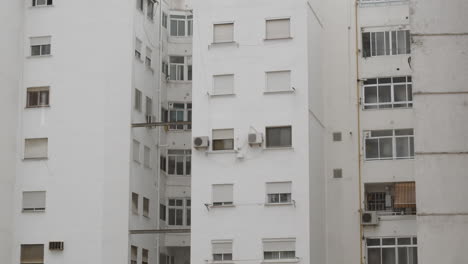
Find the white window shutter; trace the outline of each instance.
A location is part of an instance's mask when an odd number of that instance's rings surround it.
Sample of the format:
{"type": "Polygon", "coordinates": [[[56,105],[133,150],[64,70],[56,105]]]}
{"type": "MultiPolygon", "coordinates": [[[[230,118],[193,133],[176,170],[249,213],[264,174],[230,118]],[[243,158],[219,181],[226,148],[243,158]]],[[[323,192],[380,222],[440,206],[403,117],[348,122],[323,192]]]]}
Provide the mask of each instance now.
{"type": "Polygon", "coordinates": [[[224,24],[214,24],[213,41],[214,43],[233,42],[234,27],[234,23],[228,23],[224,24]]]}
{"type": "Polygon", "coordinates": [[[266,39],[270,39],[289,38],[290,36],[290,19],[288,18],[286,19],[281,19],[267,20],[266,23],[266,39]]]}
{"type": "Polygon", "coordinates": [[[233,202],[233,185],[231,184],[221,184],[217,185],[214,185],[212,186],[213,190],[213,202],[233,202]]]}
{"type": "Polygon", "coordinates": [[[48,154],[48,139],[46,138],[35,138],[33,139],[25,139],[24,158],[47,158],[48,154]]]}
{"type": "Polygon", "coordinates": [[[42,37],[32,37],[30,38],[31,46],[44,45],[52,44],[51,43],[51,37],[49,36],[44,36],[42,37]]]}
{"type": "Polygon", "coordinates": [[[267,194],[289,193],[291,193],[291,182],[270,182],[272,183],[267,183],[267,194]]]}
{"type": "Polygon", "coordinates": [[[232,254],[232,240],[219,240],[215,241],[212,241],[212,253],[215,254],[232,254]]]}
{"type": "Polygon", "coordinates": [[[263,250],[266,251],[295,251],[295,239],[285,238],[287,239],[264,239],[263,242],[263,250]]]}
{"type": "Polygon", "coordinates": [[[290,91],[291,89],[291,71],[276,71],[274,72],[267,72],[266,75],[266,91],[270,92],[285,91],[290,91]]]}
{"type": "Polygon", "coordinates": [[[213,136],[212,134],[213,140],[231,139],[235,138],[234,137],[234,130],[232,129],[214,129],[213,132],[213,136]]]}
{"type": "Polygon", "coordinates": [[[213,92],[215,95],[232,94],[234,93],[234,76],[233,74],[229,74],[227,75],[217,75],[213,76],[213,92]]]}
{"type": "Polygon", "coordinates": [[[44,191],[26,191],[28,192],[23,192],[23,209],[36,209],[45,208],[46,206],[46,192],[44,191]]]}

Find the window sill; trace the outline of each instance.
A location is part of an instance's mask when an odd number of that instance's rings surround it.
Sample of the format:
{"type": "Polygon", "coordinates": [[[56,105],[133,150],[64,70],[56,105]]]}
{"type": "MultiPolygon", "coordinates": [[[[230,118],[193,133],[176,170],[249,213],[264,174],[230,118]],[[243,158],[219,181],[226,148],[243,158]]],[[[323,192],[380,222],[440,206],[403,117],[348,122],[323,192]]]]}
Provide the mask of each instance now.
{"type": "Polygon", "coordinates": [[[54,5],[40,5],[38,6],[30,6],[29,9],[34,9],[49,8],[54,7],[54,5]]]}
{"type": "Polygon", "coordinates": [[[31,109],[46,108],[46,109],[50,108],[50,105],[44,105],[40,106],[26,106],[25,109],[31,109]]]}
{"type": "Polygon", "coordinates": [[[264,260],[260,263],[274,263],[278,264],[285,263],[298,263],[299,261],[299,259],[295,258],[297,259],[282,259],[268,260],[264,260]]]}
{"type": "Polygon", "coordinates": [[[262,149],[267,150],[293,150],[295,149],[291,146],[292,147],[265,147],[262,149]]]}
{"type": "Polygon", "coordinates": [[[235,150],[213,150],[209,151],[206,151],[207,154],[235,154],[239,151],[235,150]]]}
{"type": "Polygon", "coordinates": [[[208,93],[209,96],[214,98],[219,97],[233,97],[237,94],[234,93],[231,93],[221,94],[208,93]]]}
{"type": "Polygon", "coordinates": [[[233,41],[229,42],[214,42],[209,45],[208,48],[215,47],[221,47],[225,46],[227,47],[231,46],[232,48],[232,46],[239,47],[239,44],[237,42],[233,41]]]}
{"type": "Polygon", "coordinates": [[[45,213],[45,209],[40,209],[28,210],[22,209],[22,213],[45,213]]]}
{"type": "Polygon", "coordinates": [[[285,206],[292,206],[295,204],[291,202],[287,202],[289,203],[265,203],[264,205],[267,207],[285,206]]]}
{"type": "Polygon", "coordinates": [[[236,263],[232,260],[226,261],[221,261],[209,260],[206,262],[213,264],[231,264],[236,263]]]}
{"type": "Polygon", "coordinates": [[[388,108],[365,108],[365,104],[362,108],[363,111],[368,111],[385,110],[394,110],[403,109],[401,110],[413,109],[413,107],[398,107],[394,108],[396,107],[388,108]]]}
{"type": "Polygon", "coordinates": [[[168,83],[177,83],[184,84],[188,83],[186,84],[193,82],[190,80],[167,80],[168,83]]]}
{"type": "Polygon", "coordinates": [[[50,54],[46,55],[32,55],[25,57],[29,59],[42,58],[48,58],[53,56],[50,54]]]}
{"type": "Polygon", "coordinates": [[[35,161],[48,160],[48,157],[33,157],[29,158],[23,158],[23,161],[35,161]]]}
{"type": "Polygon", "coordinates": [[[229,205],[211,205],[208,207],[213,208],[232,208],[236,206],[233,204],[229,205]]]}
{"type": "Polygon", "coordinates": [[[271,94],[291,94],[295,92],[295,90],[293,89],[289,90],[277,91],[266,91],[262,92],[266,95],[271,94]]]}
{"type": "Polygon", "coordinates": [[[416,159],[414,157],[404,158],[398,158],[394,157],[396,158],[392,158],[376,159],[365,159],[363,160],[367,162],[370,161],[391,161],[404,160],[408,160],[412,161],[416,159]]]}
{"type": "Polygon", "coordinates": [[[294,38],[290,36],[291,37],[276,38],[265,38],[264,41],[268,42],[272,41],[283,40],[291,40],[294,38]]]}

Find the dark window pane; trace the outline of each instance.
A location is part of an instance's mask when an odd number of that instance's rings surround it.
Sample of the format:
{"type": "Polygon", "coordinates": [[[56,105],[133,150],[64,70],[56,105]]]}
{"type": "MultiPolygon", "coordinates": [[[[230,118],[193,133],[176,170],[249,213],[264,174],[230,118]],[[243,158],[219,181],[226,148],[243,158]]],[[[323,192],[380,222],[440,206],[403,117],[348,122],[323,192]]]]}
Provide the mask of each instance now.
{"type": "Polygon", "coordinates": [[[31,46],[31,56],[37,56],[41,55],[41,46],[37,46],[39,45],[35,46],[31,46]]]}
{"type": "Polygon", "coordinates": [[[403,137],[401,138],[396,138],[396,157],[399,158],[406,158],[410,156],[409,151],[409,138],[407,137],[403,137]]]}
{"type": "Polygon", "coordinates": [[[370,33],[362,33],[362,41],[363,53],[363,57],[370,57],[371,53],[370,35],[370,33]]]}
{"type": "Polygon", "coordinates": [[[384,32],[377,32],[375,33],[376,37],[376,56],[385,55],[384,38],[384,32]]]}
{"type": "Polygon", "coordinates": [[[213,254],[213,260],[218,261],[222,261],[223,259],[223,254],[213,254]]]}
{"type": "Polygon", "coordinates": [[[398,238],[397,241],[398,245],[410,245],[411,243],[411,238],[398,238]]]}
{"type": "Polygon", "coordinates": [[[395,102],[399,102],[406,101],[407,99],[406,94],[407,96],[406,85],[404,84],[400,85],[394,85],[394,100],[395,102]]]}
{"type": "Polygon", "coordinates": [[[397,54],[397,40],[396,31],[392,31],[391,33],[392,39],[392,54],[397,54]]]}
{"type": "Polygon", "coordinates": [[[391,86],[390,86],[384,85],[386,86],[380,86],[378,87],[379,103],[387,103],[391,102],[391,86]]]}
{"type": "Polygon", "coordinates": [[[177,36],[177,20],[171,20],[170,25],[170,35],[173,36],[177,36]]]}
{"type": "Polygon", "coordinates": [[[364,81],[364,85],[375,84],[377,83],[377,79],[373,78],[375,79],[367,79],[364,81]]]}
{"type": "Polygon", "coordinates": [[[50,53],[51,49],[51,45],[49,44],[47,45],[43,45],[41,46],[42,50],[41,51],[41,55],[50,55],[51,51],[50,53]]]}
{"type": "Polygon", "coordinates": [[[376,86],[373,86],[369,87],[365,87],[364,94],[365,92],[365,103],[377,103],[377,88],[376,86]]]}
{"type": "Polygon", "coordinates": [[[406,31],[398,31],[397,34],[397,42],[398,47],[397,54],[406,54],[406,31]]]}
{"type": "Polygon", "coordinates": [[[408,252],[406,247],[400,247],[402,248],[398,248],[398,264],[408,264],[408,252]]]}
{"type": "Polygon", "coordinates": [[[392,139],[390,138],[381,138],[383,139],[379,139],[379,152],[380,158],[392,158],[393,154],[392,143],[392,139]]]}
{"type": "Polygon", "coordinates": [[[382,241],[382,245],[395,245],[395,238],[383,238],[382,241]]]}
{"type": "Polygon", "coordinates": [[[381,253],[380,248],[368,248],[368,252],[367,256],[368,260],[367,264],[381,264],[381,253]]]}
{"type": "Polygon", "coordinates": [[[378,152],[378,140],[376,139],[368,139],[367,138],[365,148],[366,146],[366,158],[369,159],[377,158],[379,157],[378,152]]]}
{"type": "Polygon", "coordinates": [[[177,210],[173,209],[169,209],[168,212],[169,210],[169,219],[168,224],[171,225],[175,225],[175,211],[177,210]]]}
{"type": "Polygon", "coordinates": [[[368,239],[366,240],[367,246],[379,246],[380,244],[380,239],[368,239]]]}
{"type": "Polygon", "coordinates": [[[171,174],[175,174],[176,161],[174,156],[169,156],[168,159],[168,173],[171,174]]]}
{"type": "Polygon", "coordinates": [[[390,55],[391,54],[390,51],[390,45],[391,47],[389,33],[388,31],[386,32],[385,33],[385,53],[386,55],[390,55]]]}
{"type": "Polygon", "coordinates": [[[232,260],[232,254],[223,254],[223,259],[226,260],[232,260]]]}
{"type": "Polygon", "coordinates": [[[176,212],[176,225],[183,225],[183,211],[181,209],[177,209],[176,212]]]}
{"type": "Polygon", "coordinates": [[[28,101],[28,106],[32,107],[33,106],[37,106],[38,104],[38,92],[28,92],[27,95],[28,93],[28,98],[27,103],[28,101]]]}
{"type": "Polygon", "coordinates": [[[396,257],[395,248],[382,248],[382,264],[396,264],[396,257]]]}
{"type": "Polygon", "coordinates": [[[409,54],[411,53],[411,39],[410,32],[408,29],[406,32],[406,53],[409,54]]]}

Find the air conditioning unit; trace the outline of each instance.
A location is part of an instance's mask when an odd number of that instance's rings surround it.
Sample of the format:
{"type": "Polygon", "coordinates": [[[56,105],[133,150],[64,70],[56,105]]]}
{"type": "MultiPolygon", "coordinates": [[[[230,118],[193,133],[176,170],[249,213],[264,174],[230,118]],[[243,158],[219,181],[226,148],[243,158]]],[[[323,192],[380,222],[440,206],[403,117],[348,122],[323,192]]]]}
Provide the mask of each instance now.
{"type": "Polygon", "coordinates": [[[146,123],[149,123],[147,124],[151,123],[156,122],[155,117],[155,116],[150,115],[146,115],[146,123]]]}
{"type": "Polygon", "coordinates": [[[259,145],[263,143],[263,134],[261,133],[249,133],[248,136],[248,143],[251,145],[259,145]]]}
{"type": "Polygon", "coordinates": [[[205,148],[209,147],[209,138],[206,136],[202,136],[200,137],[194,137],[193,140],[193,144],[194,148],[205,148]]]}
{"type": "Polygon", "coordinates": [[[379,223],[379,219],[377,215],[377,212],[373,211],[364,211],[362,214],[362,225],[376,225],[379,223]]]}
{"type": "Polygon", "coordinates": [[[49,242],[49,250],[56,250],[63,251],[64,249],[64,242],[62,241],[53,241],[49,242]]]}

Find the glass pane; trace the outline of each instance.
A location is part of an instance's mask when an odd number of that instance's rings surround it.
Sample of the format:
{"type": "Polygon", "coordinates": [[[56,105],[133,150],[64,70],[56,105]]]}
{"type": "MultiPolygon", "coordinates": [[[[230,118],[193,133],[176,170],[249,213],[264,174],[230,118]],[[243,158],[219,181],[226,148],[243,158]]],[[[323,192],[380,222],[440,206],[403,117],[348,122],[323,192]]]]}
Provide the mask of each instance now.
{"type": "Polygon", "coordinates": [[[397,102],[403,102],[407,100],[406,94],[407,95],[406,89],[406,85],[404,84],[400,84],[402,85],[394,85],[394,101],[397,102]]]}
{"type": "Polygon", "coordinates": [[[291,194],[285,193],[284,194],[280,194],[280,202],[282,203],[286,203],[291,202],[291,194]]]}
{"type": "Polygon", "coordinates": [[[398,245],[410,245],[411,243],[411,238],[398,238],[397,241],[398,241],[398,245]]]}
{"type": "Polygon", "coordinates": [[[410,157],[414,157],[414,139],[412,136],[410,139],[410,157]]]}
{"type": "Polygon", "coordinates": [[[28,92],[28,106],[37,106],[38,102],[38,92],[28,92]]]}
{"type": "Polygon", "coordinates": [[[396,31],[392,31],[391,33],[392,43],[392,54],[397,54],[397,40],[396,31]]]}
{"type": "Polygon", "coordinates": [[[380,248],[368,248],[368,252],[367,257],[368,261],[367,264],[381,264],[381,253],[380,248]]]}
{"type": "Polygon", "coordinates": [[[279,252],[264,252],[264,259],[279,259],[279,252]]]}
{"type": "Polygon", "coordinates": [[[413,129],[398,129],[396,130],[395,131],[395,135],[413,135],[413,129]]]}
{"type": "Polygon", "coordinates": [[[280,146],[280,130],[277,128],[267,128],[266,134],[266,143],[267,147],[271,147],[280,146]]]}
{"type": "Polygon", "coordinates": [[[364,89],[365,103],[377,103],[377,87],[373,86],[374,87],[365,87],[364,89]]]}
{"type": "Polygon", "coordinates": [[[181,209],[177,209],[176,212],[176,225],[183,225],[183,211],[181,209]]]}
{"type": "Polygon", "coordinates": [[[178,21],[178,36],[185,36],[185,22],[183,19],[182,21],[178,21]]]}
{"type": "Polygon", "coordinates": [[[398,31],[397,34],[397,41],[398,45],[397,50],[397,54],[406,54],[406,31],[398,31]]]}
{"type": "Polygon", "coordinates": [[[268,203],[278,203],[279,201],[279,194],[268,194],[268,203]]]}
{"type": "Polygon", "coordinates": [[[176,165],[175,158],[174,156],[169,156],[168,159],[168,174],[175,174],[175,169],[176,165]]]}
{"type": "Polygon", "coordinates": [[[168,224],[170,225],[174,225],[175,223],[175,209],[171,209],[167,210],[169,211],[169,219],[168,224]]]}
{"type": "Polygon", "coordinates": [[[367,239],[366,242],[367,246],[379,246],[380,244],[380,239],[367,239]]]}
{"type": "Polygon", "coordinates": [[[376,33],[371,33],[371,56],[375,56],[376,54],[376,33]]]}
{"type": "Polygon", "coordinates": [[[213,254],[213,260],[218,261],[222,261],[223,259],[223,255],[221,254],[213,254]]]}
{"type": "Polygon", "coordinates": [[[408,252],[406,247],[400,247],[402,248],[398,248],[398,264],[408,264],[408,252]]]}
{"type": "Polygon", "coordinates": [[[294,259],[295,257],[295,251],[283,251],[281,252],[280,253],[280,258],[283,259],[294,259]]]}
{"type": "Polygon", "coordinates": [[[391,86],[390,86],[384,85],[386,86],[379,86],[378,89],[379,103],[386,103],[391,102],[391,86]]]}
{"type": "Polygon", "coordinates": [[[40,55],[40,48],[41,50],[40,46],[31,46],[31,56],[36,56],[40,55]]]}
{"type": "Polygon", "coordinates": [[[395,245],[395,238],[385,238],[383,239],[382,240],[382,245],[395,245]]]}
{"type": "Polygon", "coordinates": [[[396,157],[401,158],[409,157],[409,138],[405,137],[401,138],[396,138],[396,157]]]}
{"type": "Polygon", "coordinates": [[[384,38],[384,32],[377,32],[375,33],[376,39],[376,54],[377,56],[381,55],[385,55],[384,38]]]}
{"type": "Polygon", "coordinates": [[[176,206],[183,206],[183,200],[179,199],[177,199],[176,202],[176,206]]]}
{"type": "Polygon", "coordinates": [[[186,175],[191,175],[191,157],[186,157],[186,175]]]}
{"type": "Polygon", "coordinates": [[[378,137],[391,136],[393,135],[393,131],[391,130],[374,130],[376,131],[371,131],[371,136],[374,137],[378,137]]]}
{"type": "Polygon", "coordinates": [[[409,259],[409,263],[407,264],[417,264],[418,262],[417,248],[415,247],[413,247],[408,249],[409,259]]]}
{"type": "Polygon", "coordinates": [[[191,224],[191,209],[187,209],[186,212],[186,223],[189,227],[191,224]]]}
{"type": "Polygon", "coordinates": [[[49,44],[47,45],[43,45],[41,46],[42,50],[41,51],[41,55],[49,55],[51,50],[51,45],[49,44]]]}
{"type": "Polygon", "coordinates": [[[184,157],[182,156],[178,156],[176,159],[176,174],[179,175],[184,175],[184,160],[183,162],[184,157]]]}
{"type": "Polygon", "coordinates": [[[280,145],[284,147],[291,146],[291,128],[287,127],[289,128],[281,128],[280,145]]]}
{"type": "Polygon", "coordinates": [[[408,84],[408,101],[412,101],[413,97],[412,99],[412,85],[410,84],[408,84]]]}
{"type": "Polygon", "coordinates": [[[389,33],[391,33],[387,31],[386,33],[385,31],[385,53],[386,55],[390,55],[391,54],[390,51],[390,38],[389,33]]]}
{"type": "Polygon", "coordinates": [[[177,75],[176,79],[179,80],[184,80],[184,66],[182,65],[177,65],[177,75]]]}
{"type": "Polygon", "coordinates": [[[177,67],[176,66],[178,65],[175,65],[171,64],[170,67],[170,80],[176,80],[177,73],[176,71],[177,67]]]}
{"type": "Polygon", "coordinates": [[[383,139],[379,139],[379,150],[380,158],[392,158],[393,154],[392,145],[392,139],[390,138],[381,138],[383,139]]]}
{"type": "Polygon", "coordinates": [[[170,23],[170,35],[173,36],[177,36],[177,20],[171,20],[170,23]]]}
{"type": "Polygon", "coordinates": [[[369,57],[371,54],[370,34],[371,33],[362,33],[362,39],[363,53],[363,57],[369,57]]]}
{"type": "Polygon", "coordinates": [[[382,264],[396,264],[396,255],[395,248],[382,248],[382,264]]]}
{"type": "Polygon", "coordinates": [[[370,159],[377,158],[379,157],[378,150],[378,139],[366,139],[366,145],[365,143],[366,151],[366,159],[370,159]]]}
{"type": "Polygon", "coordinates": [[[406,53],[409,54],[411,53],[411,46],[410,41],[411,43],[410,31],[408,30],[406,30],[406,37],[405,35],[406,41],[406,53]]]}

